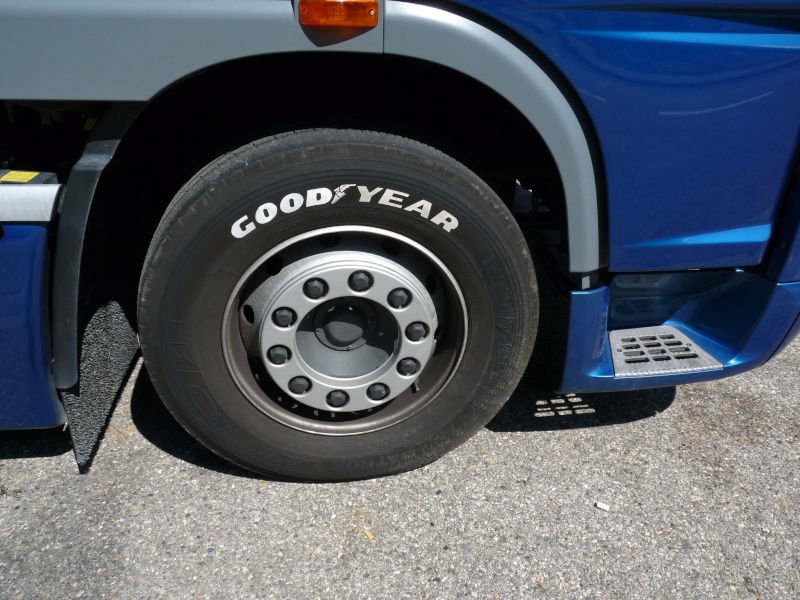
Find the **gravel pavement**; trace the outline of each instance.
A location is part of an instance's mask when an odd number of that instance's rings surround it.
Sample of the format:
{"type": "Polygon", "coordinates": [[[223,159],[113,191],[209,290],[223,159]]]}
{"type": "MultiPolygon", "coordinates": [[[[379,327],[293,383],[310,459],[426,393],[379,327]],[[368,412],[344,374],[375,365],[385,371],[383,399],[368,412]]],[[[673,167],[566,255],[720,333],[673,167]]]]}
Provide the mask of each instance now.
{"type": "Polygon", "coordinates": [[[643,392],[562,397],[532,389],[527,379],[500,415],[467,444],[430,466],[395,477],[345,484],[303,484],[266,481],[224,463],[188,437],[162,408],[144,371],[137,369],[115,411],[90,473],[79,476],[64,432],[0,432],[0,597],[5,598],[468,598],[800,598],[800,414],[797,397],[800,340],[774,361],[758,371],[724,381],[643,392]]]}

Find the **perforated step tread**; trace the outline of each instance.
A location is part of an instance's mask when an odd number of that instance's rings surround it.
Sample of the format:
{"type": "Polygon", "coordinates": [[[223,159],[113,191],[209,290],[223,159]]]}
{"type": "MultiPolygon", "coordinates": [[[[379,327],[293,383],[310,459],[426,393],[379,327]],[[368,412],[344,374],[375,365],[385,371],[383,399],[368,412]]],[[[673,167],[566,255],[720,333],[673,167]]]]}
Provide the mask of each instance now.
{"type": "Polygon", "coordinates": [[[631,377],[683,373],[721,369],[722,365],[687,335],[670,326],[659,326],[613,331],[608,334],[616,377],[631,377]]]}

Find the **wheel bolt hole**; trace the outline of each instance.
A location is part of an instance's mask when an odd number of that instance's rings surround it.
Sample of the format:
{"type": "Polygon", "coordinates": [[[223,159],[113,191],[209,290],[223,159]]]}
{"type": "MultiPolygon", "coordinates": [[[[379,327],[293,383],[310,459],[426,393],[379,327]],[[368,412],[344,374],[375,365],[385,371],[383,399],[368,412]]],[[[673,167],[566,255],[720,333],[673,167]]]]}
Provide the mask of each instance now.
{"type": "Polygon", "coordinates": [[[351,289],[358,292],[362,292],[367,290],[372,286],[373,282],[372,276],[368,273],[364,271],[357,271],[352,273],[348,282],[351,289]]]}
{"type": "Polygon", "coordinates": [[[268,351],[268,358],[270,362],[277,365],[281,365],[285,363],[289,360],[291,356],[291,352],[286,347],[282,346],[272,346],[268,351]]]}
{"type": "Polygon", "coordinates": [[[420,366],[418,361],[412,358],[407,358],[401,360],[398,364],[397,369],[400,374],[405,376],[409,376],[414,374],[418,371],[420,366]]]}
{"type": "Polygon", "coordinates": [[[295,377],[290,380],[288,386],[289,390],[293,393],[298,395],[306,393],[311,387],[311,382],[307,378],[303,377],[295,377]]]}
{"type": "Polygon", "coordinates": [[[284,307],[276,310],[273,314],[273,322],[280,327],[288,327],[292,325],[296,321],[296,316],[293,310],[284,307]]]}
{"type": "Polygon", "coordinates": [[[318,299],[324,296],[328,290],[328,286],[323,280],[316,278],[305,281],[304,288],[305,295],[312,299],[318,299]]]}
{"type": "Polygon", "coordinates": [[[423,339],[429,334],[429,329],[424,323],[416,322],[411,324],[406,328],[405,332],[407,337],[410,341],[415,342],[419,341],[423,339]]]}
{"type": "Polygon", "coordinates": [[[389,388],[383,384],[377,383],[370,386],[367,391],[367,395],[370,399],[375,400],[381,400],[387,397],[389,393],[389,388]]]}
{"type": "Polygon", "coordinates": [[[403,288],[397,288],[388,294],[387,301],[392,308],[398,309],[406,307],[411,302],[411,293],[407,290],[403,288]]]}
{"type": "Polygon", "coordinates": [[[339,408],[345,406],[349,401],[349,397],[347,393],[339,390],[336,390],[329,393],[326,398],[326,401],[328,405],[335,408],[339,408]]]}
{"type": "Polygon", "coordinates": [[[252,325],[255,320],[255,312],[252,306],[245,304],[242,308],[242,315],[244,319],[248,324],[252,325]]]}

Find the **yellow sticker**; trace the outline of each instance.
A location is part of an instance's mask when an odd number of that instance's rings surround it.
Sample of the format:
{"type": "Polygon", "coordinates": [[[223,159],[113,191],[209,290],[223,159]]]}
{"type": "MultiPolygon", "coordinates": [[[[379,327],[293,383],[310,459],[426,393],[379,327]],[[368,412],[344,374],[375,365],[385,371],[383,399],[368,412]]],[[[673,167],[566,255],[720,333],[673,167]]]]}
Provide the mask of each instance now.
{"type": "Polygon", "coordinates": [[[30,181],[36,177],[40,172],[16,171],[10,171],[4,175],[0,176],[0,181],[4,182],[21,183],[25,183],[30,181]]]}

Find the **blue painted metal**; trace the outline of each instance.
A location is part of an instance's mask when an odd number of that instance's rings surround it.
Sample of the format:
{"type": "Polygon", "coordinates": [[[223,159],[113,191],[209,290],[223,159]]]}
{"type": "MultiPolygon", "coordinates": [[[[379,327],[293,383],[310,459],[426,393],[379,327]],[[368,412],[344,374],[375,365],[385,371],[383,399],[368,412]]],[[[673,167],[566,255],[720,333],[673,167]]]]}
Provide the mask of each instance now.
{"type": "Polygon", "coordinates": [[[800,126],[800,37],[796,25],[800,9],[796,1],[760,2],[686,1],[679,3],[649,1],[635,2],[504,0],[459,0],[463,4],[487,14],[523,36],[565,75],[588,111],[599,138],[606,169],[611,272],[736,267],[759,264],[763,259],[800,126]]]}
{"type": "MultiPolygon", "coordinates": [[[[794,183],[794,187],[789,196],[788,204],[778,233],[775,247],[767,271],[768,276],[774,280],[780,282],[800,281],[800,173],[794,183]]],[[[798,151],[800,154],[800,142],[798,142],[798,151]]]]}
{"type": "Polygon", "coordinates": [[[608,308],[612,300],[609,289],[605,287],[590,291],[572,293],[568,344],[565,370],[559,392],[586,392],[643,389],[712,380],[744,372],[761,365],[779,351],[800,328],[797,323],[800,312],[800,282],[778,284],[758,275],[737,271],[732,279],[710,294],[690,300],[665,322],[690,336],[703,348],[723,364],[722,370],[632,378],[614,378],[613,366],[608,345],[608,308]]]}
{"type": "Polygon", "coordinates": [[[716,294],[734,284],[739,274],[733,271],[690,271],[677,273],[623,274],[613,277],[609,283],[610,298],[608,324],[609,330],[661,325],[688,303],[716,294]]]}
{"type": "MultiPolygon", "coordinates": [[[[565,392],[579,392],[600,390],[615,383],[612,359],[609,347],[607,329],[610,295],[608,287],[602,287],[590,291],[572,292],[571,296],[567,348],[564,371],[559,391],[565,392]]],[[[620,380],[617,385],[624,385],[624,381],[620,380]]]]}
{"type": "Polygon", "coordinates": [[[48,262],[47,230],[45,225],[3,225],[0,240],[0,363],[2,367],[2,384],[0,388],[0,429],[48,428],[65,424],[65,416],[50,377],[49,366],[50,350],[47,313],[48,283],[46,275],[48,262]]]}
{"type": "Polygon", "coordinates": [[[786,337],[776,350],[773,357],[783,351],[793,340],[797,339],[800,334],[800,318],[799,316],[794,325],[786,337]]]}
{"type": "Polygon", "coordinates": [[[760,225],[729,230],[678,236],[673,238],[662,238],[631,244],[630,247],[637,248],[686,246],[719,245],[727,244],[752,245],[761,248],[769,241],[772,229],[771,225],[760,225]]]}

